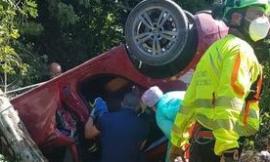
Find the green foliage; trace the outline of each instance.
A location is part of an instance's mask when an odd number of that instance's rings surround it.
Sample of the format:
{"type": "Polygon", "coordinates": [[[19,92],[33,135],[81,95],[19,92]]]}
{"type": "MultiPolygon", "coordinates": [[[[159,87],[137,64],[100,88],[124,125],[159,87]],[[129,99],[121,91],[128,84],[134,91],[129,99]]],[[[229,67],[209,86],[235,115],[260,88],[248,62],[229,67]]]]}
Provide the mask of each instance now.
{"type": "Polygon", "coordinates": [[[198,0],[177,0],[179,1],[175,1],[179,3],[181,7],[193,13],[194,13],[201,10],[208,9],[209,9],[211,5],[216,1],[212,0],[204,0],[206,1],[198,0]]]}
{"type": "Polygon", "coordinates": [[[19,77],[25,77],[28,73],[31,66],[26,62],[22,58],[23,53],[19,52],[19,48],[26,48],[26,43],[23,39],[25,38],[25,33],[34,33],[36,34],[42,30],[42,27],[34,23],[30,19],[37,17],[37,5],[34,0],[27,0],[21,1],[11,0],[5,1],[7,0],[2,0],[0,4],[0,64],[0,74],[6,73],[8,75],[0,75],[2,81],[4,76],[7,80],[7,84],[15,79],[20,80],[22,79],[19,77]]]}
{"type": "MultiPolygon", "coordinates": [[[[22,5],[19,9],[19,10],[24,16],[29,17],[27,16],[33,17],[34,17],[34,18],[38,16],[37,11],[37,5],[35,1],[33,0],[26,0],[23,2],[20,3],[22,4],[15,4],[18,5],[22,5]]],[[[17,1],[16,3],[18,3],[17,1]]]]}
{"type": "Polygon", "coordinates": [[[34,83],[40,81],[41,77],[40,72],[40,67],[44,66],[44,61],[36,61],[42,58],[35,52],[34,47],[34,41],[27,38],[37,38],[43,31],[43,26],[40,24],[35,22],[35,19],[38,15],[37,4],[35,0],[26,0],[22,1],[18,0],[1,0],[0,3],[0,64],[0,74],[1,80],[0,85],[4,86],[8,89],[12,89],[28,84],[34,83]],[[6,79],[6,82],[2,81],[6,79]]]}
{"type": "Polygon", "coordinates": [[[79,17],[79,16],[75,14],[74,10],[73,9],[72,5],[68,5],[61,2],[59,2],[57,6],[58,8],[57,18],[59,21],[61,26],[63,26],[74,25],[77,21],[78,23],[79,17]]]}
{"type": "Polygon", "coordinates": [[[269,58],[270,54],[270,38],[259,44],[260,45],[256,48],[256,52],[258,53],[260,59],[264,66],[264,74],[263,89],[261,98],[260,102],[261,114],[260,112],[261,116],[260,130],[256,136],[255,140],[256,142],[256,148],[260,150],[263,148],[261,147],[263,142],[270,137],[270,99],[270,62],[269,58]]]}
{"type": "Polygon", "coordinates": [[[42,25],[38,23],[29,21],[25,22],[20,25],[20,29],[19,29],[21,34],[24,35],[32,36],[37,37],[42,33],[44,29],[42,25]]]}
{"type": "Polygon", "coordinates": [[[1,64],[0,68],[0,72],[13,73],[15,73],[15,67],[23,67],[18,56],[13,47],[14,40],[16,40],[19,36],[18,30],[16,28],[13,22],[16,15],[16,11],[13,6],[14,5],[9,2],[2,2],[2,5],[0,5],[0,25],[0,54],[1,52],[0,59],[1,64]]]}

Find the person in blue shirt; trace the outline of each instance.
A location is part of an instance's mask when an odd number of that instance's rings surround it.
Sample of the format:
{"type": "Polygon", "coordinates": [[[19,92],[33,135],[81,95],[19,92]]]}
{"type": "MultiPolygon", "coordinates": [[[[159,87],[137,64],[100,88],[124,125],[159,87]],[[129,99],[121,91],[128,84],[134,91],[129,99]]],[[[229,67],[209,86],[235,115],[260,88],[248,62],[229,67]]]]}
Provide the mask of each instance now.
{"type": "Polygon", "coordinates": [[[141,155],[141,150],[148,134],[148,130],[147,123],[145,121],[138,117],[136,111],[140,109],[140,97],[136,93],[128,92],[124,97],[121,104],[121,108],[115,112],[102,111],[102,115],[98,115],[95,125],[93,124],[93,120],[91,116],[85,127],[85,137],[90,139],[95,137],[99,134],[101,146],[101,162],[142,162],[141,155]]]}
{"type": "MultiPolygon", "coordinates": [[[[185,93],[185,91],[174,91],[168,92],[164,94],[160,88],[156,86],[153,86],[144,92],[141,98],[142,103],[146,106],[152,109],[155,113],[156,122],[158,126],[167,138],[170,139],[170,135],[174,122],[174,120],[178,111],[180,110],[181,106],[185,93]]],[[[166,161],[169,161],[168,156],[168,152],[167,150],[166,161]]],[[[170,146],[168,146],[168,151],[170,148],[170,146]]]]}

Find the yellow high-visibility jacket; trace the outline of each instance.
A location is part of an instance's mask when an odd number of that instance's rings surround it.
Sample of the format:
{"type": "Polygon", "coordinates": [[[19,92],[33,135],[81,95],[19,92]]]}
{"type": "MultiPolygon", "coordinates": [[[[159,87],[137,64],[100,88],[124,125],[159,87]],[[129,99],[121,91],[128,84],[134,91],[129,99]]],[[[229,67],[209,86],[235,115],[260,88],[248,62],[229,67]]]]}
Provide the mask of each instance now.
{"type": "Polygon", "coordinates": [[[257,59],[251,46],[243,40],[233,35],[230,34],[212,44],[200,60],[193,75],[192,80],[186,92],[181,110],[177,114],[171,134],[171,143],[176,146],[182,148],[188,143],[190,136],[188,130],[193,123],[197,122],[212,131],[216,141],[214,149],[216,155],[220,155],[226,150],[239,147],[238,140],[240,136],[249,136],[255,133],[259,127],[259,110],[258,101],[261,82],[262,68],[257,59]],[[247,100],[251,95],[252,95],[251,99],[247,100]],[[255,85],[254,90],[252,87],[255,85]]]}

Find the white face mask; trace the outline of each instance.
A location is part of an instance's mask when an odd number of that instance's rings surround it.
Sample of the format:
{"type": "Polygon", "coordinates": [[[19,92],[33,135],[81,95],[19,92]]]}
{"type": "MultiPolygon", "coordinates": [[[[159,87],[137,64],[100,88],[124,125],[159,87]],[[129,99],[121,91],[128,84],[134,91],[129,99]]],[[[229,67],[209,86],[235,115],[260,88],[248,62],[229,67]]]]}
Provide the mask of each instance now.
{"type": "Polygon", "coordinates": [[[251,21],[249,27],[249,34],[251,39],[256,42],[257,41],[263,39],[267,36],[268,33],[270,28],[270,24],[268,18],[266,17],[260,17],[258,18],[257,18],[251,21]]]}

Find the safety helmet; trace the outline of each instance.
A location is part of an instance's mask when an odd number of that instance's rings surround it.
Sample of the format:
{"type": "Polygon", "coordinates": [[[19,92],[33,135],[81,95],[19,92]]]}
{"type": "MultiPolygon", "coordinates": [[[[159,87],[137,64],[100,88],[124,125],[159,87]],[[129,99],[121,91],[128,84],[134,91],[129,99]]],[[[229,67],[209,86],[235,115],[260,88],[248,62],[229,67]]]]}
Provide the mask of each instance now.
{"type": "Polygon", "coordinates": [[[228,21],[229,16],[231,12],[232,11],[236,9],[239,9],[255,5],[259,5],[263,7],[265,11],[265,13],[269,13],[270,11],[270,0],[225,0],[224,5],[224,12],[223,16],[225,21],[228,21]]]}

